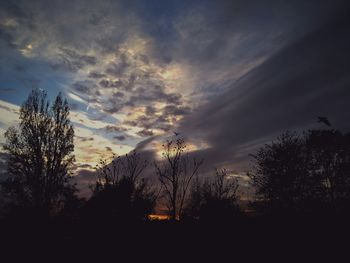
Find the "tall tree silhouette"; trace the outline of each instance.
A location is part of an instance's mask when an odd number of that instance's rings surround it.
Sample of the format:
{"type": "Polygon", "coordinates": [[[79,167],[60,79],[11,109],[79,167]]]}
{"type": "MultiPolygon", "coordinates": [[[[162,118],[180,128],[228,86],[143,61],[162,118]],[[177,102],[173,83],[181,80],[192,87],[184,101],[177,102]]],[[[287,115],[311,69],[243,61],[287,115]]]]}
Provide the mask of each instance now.
{"type": "Polygon", "coordinates": [[[188,155],[184,153],[186,145],[183,139],[179,138],[175,141],[169,140],[163,145],[163,152],[162,154],[163,158],[162,162],[155,162],[156,173],[159,181],[163,188],[167,207],[172,220],[180,219],[183,211],[184,206],[191,182],[193,178],[197,173],[203,161],[202,159],[198,160],[197,158],[190,159],[188,155]]]}
{"type": "Polygon", "coordinates": [[[8,178],[2,185],[4,189],[16,202],[20,206],[48,215],[58,210],[67,195],[71,195],[75,192],[75,187],[69,184],[70,174],[69,170],[74,160],[72,153],[74,149],[73,139],[74,135],[74,131],[69,118],[69,107],[66,100],[63,101],[61,94],[57,96],[52,106],[48,102],[46,92],[34,88],[20,110],[20,123],[18,128],[10,127],[5,134],[6,141],[4,148],[9,157],[7,162],[8,174],[8,178]]]}

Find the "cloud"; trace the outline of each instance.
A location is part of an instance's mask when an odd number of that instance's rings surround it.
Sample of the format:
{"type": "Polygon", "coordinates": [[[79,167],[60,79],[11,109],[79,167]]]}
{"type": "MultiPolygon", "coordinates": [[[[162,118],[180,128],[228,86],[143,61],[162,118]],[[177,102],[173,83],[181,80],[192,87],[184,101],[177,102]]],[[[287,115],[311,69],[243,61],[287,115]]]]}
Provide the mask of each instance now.
{"type": "Polygon", "coordinates": [[[76,72],[79,70],[84,68],[85,66],[98,64],[97,63],[97,58],[93,56],[85,55],[78,53],[77,51],[64,48],[60,49],[61,53],[57,54],[58,58],[56,61],[51,64],[52,69],[57,70],[65,70],[71,72],[76,72]]]}
{"type": "Polygon", "coordinates": [[[76,136],[80,141],[85,142],[90,141],[94,141],[94,138],[92,137],[80,137],[76,136]]]}
{"type": "MultiPolygon", "coordinates": [[[[128,5],[122,3],[111,3],[107,1],[93,2],[82,13],[78,8],[80,1],[72,1],[72,4],[62,5],[54,4],[56,12],[53,16],[40,0],[36,6],[30,6],[20,0],[19,5],[22,12],[26,12],[34,27],[22,29],[18,26],[6,29],[15,42],[19,44],[22,34],[26,39],[21,46],[31,46],[30,50],[26,51],[28,56],[46,60],[52,68],[67,71],[68,90],[65,92],[78,102],[87,104],[89,109],[93,108],[101,113],[126,116],[137,107],[145,107],[144,117],[138,116],[137,120],[131,120],[140,130],[149,129],[168,131],[171,126],[197,106],[205,102],[205,97],[211,96],[228,86],[230,82],[261,62],[276,45],[271,45],[268,50],[263,52],[265,45],[251,48],[264,55],[246,53],[246,58],[242,59],[236,56],[227,56],[227,54],[238,54],[244,51],[247,41],[256,42],[257,38],[250,39],[257,32],[254,28],[248,33],[235,26],[233,32],[223,31],[221,22],[224,2],[209,8],[201,7],[198,2],[193,2],[186,7],[174,5],[178,13],[174,13],[160,3],[155,4],[162,6],[162,10],[168,10],[170,21],[154,20],[154,32],[149,30],[149,20],[144,20],[144,14],[153,11],[141,3],[128,5]],[[168,34],[162,34],[166,27],[168,34]],[[167,41],[171,34],[171,42],[167,41]],[[41,32],[48,32],[44,36],[41,32]],[[127,9],[130,13],[125,15],[127,9]],[[247,40],[241,36],[247,36],[247,40]]],[[[277,38],[279,30],[270,35],[272,39],[277,38]]],[[[19,23],[8,11],[6,20],[12,18],[19,23]]],[[[228,25],[235,25],[230,19],[228,25]]],[[[267,36],[263,31],[258,35],[267,36]]],[[[253,11],[248,8],[248,13],[253,11]]]]}
{"type": "Polygon", "coordinates": [[[79,191],[79,195],[84,198],[88,198],[90,197],[92,193],[90,189],[90,185],[94,183],[96,180],[96,172],[90,169],[79,169],[74,177],[72,177],[72,182],[77,184],[77,187],[79,191]]]}
{"type": "Polygon", "coordinates": [[[105,147],[107,152],[113,152],[112,148],[108,146],[105,147]]]}
{"type": "Polygon", "coordinates": [[[88,76],[89,78],[98,79],[105,77],[107,76],[105,74],[92,71],[93,72],[90,72],[88,76]]]}
{"type": "Polygon", "coordinates": [[[121,142],[117,143],[113,139],[113,137],[107,136],[102,133],[98,133],[98,128],[97,130],[82,126],[76,126],[74,130],[76,139],[75,147],[76,163],[78,165],[89,164],[92,168],[98,163],[101,158],[104,159],[104,158],[109,159],[112,157],[111,152],[122,155],[129,152],[133,147],[121,142]]]}
{"type": "Polygon", "coordinates": [[[350,43],[350,38],[348,37],[350,21],[348,17],[340,15],[313,32],[306,35],[284,49],[244,76],[238,81],[226,92],[200,108],[193,114],[184,118],[179,129],[190,136],[198,136],[209,144],[210,148],[197,152],[213,163],[231,165],[242,171],[248,168],[249,159],[248,154],[255,151],[259,146],[273,139],[282,132],[288,129],[302,129],[319,126],[316,122],[318,116],[328,116],[334,123],[334,128],[349,130],[348,114],[350,110],[347,102],[350,97],[348,73],[350,69],[350,57],[347,47],[350,43]]]}
{"type": "Polygon", "coordinates": [[[1,115],[0,124],[0,146],[5,142],[5,138],[4,136],[5,132],[10,126],[14,126],[18,124],[19,122],[19,106],[7,102],[2,100],[0,100],[0,117],[1,115]]]}
{"type": "Polygon", "coordinates": [[[92,117],[91,114],[81,111],[79,111],[71,110],[70,114],[70,118],[72,122],[77,124],[86,128],[96,129],[100,129],[105,128],[107,123],[104,121],[97,119],[95,119],[93,115],[92,117]]]}
{"type": "Polygon", "coordinates": [[[103,128],[107,131],[106,132],[110,133],[123,132],[127,131],[128,129],[124,127],[118,126],[106,125],[108,126],[106,126],[103,128]]]}
{"type": "Polygon", "coordinates": [[[116,140],[122,141],[126,140],[126,137],[123,135],[118,135],[116,136],[112,137],[116,139],[118,139],[116,140]]]}
{"type": "Polygon", "coordinates": [[[144,129],[136,133],[140,136],[143,137],[149,137],[154,135],[153,131],[151,130],[144,129]]]}

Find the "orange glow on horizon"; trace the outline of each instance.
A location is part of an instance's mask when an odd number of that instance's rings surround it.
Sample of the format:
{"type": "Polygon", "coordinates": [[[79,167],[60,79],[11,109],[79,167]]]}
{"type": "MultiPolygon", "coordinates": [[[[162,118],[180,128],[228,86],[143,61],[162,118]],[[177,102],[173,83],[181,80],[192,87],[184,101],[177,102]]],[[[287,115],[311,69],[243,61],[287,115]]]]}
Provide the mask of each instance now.
{"type": "Polygon", "coordinates": [[[168,220],[171,218],[167,215],[151,214],[147,216],[149,217],[148,218],[151,220],[168,220]]]}

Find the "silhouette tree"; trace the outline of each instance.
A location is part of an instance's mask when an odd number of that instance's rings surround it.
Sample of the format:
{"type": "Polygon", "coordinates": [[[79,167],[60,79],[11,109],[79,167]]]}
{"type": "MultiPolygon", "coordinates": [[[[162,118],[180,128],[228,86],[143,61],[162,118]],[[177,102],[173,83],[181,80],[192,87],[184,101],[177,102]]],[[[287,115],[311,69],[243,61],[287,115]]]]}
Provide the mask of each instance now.
{"type": "Polygon", "coordinates": [[[204,201],[203,188],[203,183],[200,179],[198,175],[197,174],[191,184],[189,191],[188,198],[187,202],[186,202],[183,214],[183,218],[186,220],[198,220],[199,218],[200,210],[202,205],[204,201]]]}
{"type": "Polygon", "coordinates": [[[296,204],[298,200],[305,192],[303,192],[305,185],[303,179],[307,178],[304,145],[303,140],[296,133],[286,132],[277,138],[277,141],[267,144],[258,151],[256,155],[252,155],[255,160],[255,164],[253,168],[248,174],[256,191],[257,197],[262,200],[269,206],[264,209],[281,212],[290,212],[296,208],[296,204]]]}
{"type": "Polygon", "coordinates": [[[176,141],[168,140],[163,146],[163,151],[162,155],[164,159],[162,162],[155,162],[156,173],[159,181],[164,191],[164,196],[171,220],[175,220],[180,219],[182,214],[185,202],[191,181],[204,161],[202,159],[198,160],[197,158],[190,159],[188,155],[184,154],[184,152],[186,145],[183,139],[178,138],[176,141]]]}
{"type": "Polygon", "coordinates": [[[331,212],[344,211],[349,208],[350,180],[350,146],[349,135],[345,135],[338,131],[332,130],[311,130],[300,136],[295,133],[287,132],[281,135],[276,141],[266,145],[259,150],[256,155],[252,155],[254,159],[255,163],[248,175],[256,191],[258,200],[263,202],[256,202],[264,205],[259,207],[268,212],[283,214],[331,212]]]}
{"type": "Polygon", "coordinates": [[[239,207],[237,204],[239,183],[237,179],[233,177],[230,177],[226,169],[217,170],[217,168],[213,177],[208,178],[202,182],[197,177],[192,185],[185,211],[186,216],[193,219],[198,219],[204,222],[212,222],[216,221],[227,222],[232,220],[241,215],[239,207]]]}
{"type": "Polygon", "coordinates": [[[154,191],[146,178],[142,178],[142,174],[147,165],[146,161],[141,159],[140,155],[134,151],[121,157],[113,157],[112,162],[108,164],[107,160],[101,160],[99,164],[96,168],[97,172],[97,178],[95,184],[91,186],[93,194],[87,205],[87,211],[89,215],[93,217],[97,216],[99,220],[142,221],[148,219],[148,215],[153,211],[155,204],[156,196],[154,191]]]}
{"type": "Polygon", "coordinates": [[[29,209],[31,209],[31,213],[36,211],[46,215],[56,212],[63,206],[63,202],[67,193],[71,194],[75,191],[75,187],[69,183],[70,175],[69,170],[74,160],[72,153],[74,149],[73,139],[74,135],[74,131],[69,119],[69,107],[67,101],[62,99],[61,94],[57,96],[52,106],[50,108],[46,92],[34,88],[20,110],[20,121],[19,128],[11,127],[5,133],[6,142],[3,149],[8,153],[7,169],[8,173],[8,178],[1,184],[4,190],[18,206],[29,209]]]}
{"type": "Polygon", "coordinates": [[[309,174],[313,179],[312,183],[318,186],[317,189],[319,191],[315,193],[326,207],[334,212],[338,212],[343,210],[348,206],[350,199],[350,145],[349,134],[343,134],[336,130],[311,130],[305,133],[305,141],[309,159],[309,174]]]}

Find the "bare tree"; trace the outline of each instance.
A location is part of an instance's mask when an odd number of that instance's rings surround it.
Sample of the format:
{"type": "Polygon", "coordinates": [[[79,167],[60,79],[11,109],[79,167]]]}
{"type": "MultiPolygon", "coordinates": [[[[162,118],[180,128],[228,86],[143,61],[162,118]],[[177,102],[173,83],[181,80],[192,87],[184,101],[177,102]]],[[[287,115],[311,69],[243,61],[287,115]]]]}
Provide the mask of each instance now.
{"type": "Polygon", "coordinates": [[[99,163],[96,165],[95,169],[97,173],[96,174],[96,181],[95,183],[90,185],[90,189],[95,193],[96,191],[96,193],[102,190],[103,188],[111,186],[116,186],[120,179],[121,175],[121,168],[122,170],[120,156],[115,156],[115,154],[113,154],[111,163],[110,163],[105,159],[100,159],[99,163]]]}
{"type": "Polygon", "coordinates": [[[234,201],[237,199],[237,191],[239,186],[238,181],[236,178],[229,178],[229,176],[228,171],[224,168],[222,169],[216,169],[215,174],[215,176],[211,183],[209,182],[208,182],[210,186],[211,190],[210,191],[214,197],[218,198],[219,199],[230,199],[234,201]]]}
{"type": "Polygon", "coordinates": [[[144,170],[148,165],[148,164],[147,160],[143,160],[140,155],[141,154],[137,153],[135,150],[130,153],[125,155],[124,162],[122,162],[123,168],[125,175],[126,176],[130,178],[130,179],[133,183],[137,182],[140,176],[144,170]]]}
{"type": "Polygon", "coordinates": [[[184,153],[186,145],[183,139],[178,138],[176,141],[168,140],[163,146],[163,151],[162,155],[164,159],[162,162],[155,162],[156,173],[159,181],[163,188],[165,196],[166,203],[171,219],[174,220],[180,219],[183,211],[184,204],[186,199],[190,184],[194,176],[198,171],[204,160],[195,158],[190,159],[188,155],[184,153]]]}
{"type": "Polygon", "coordinates": [[[99,163],[96,165],[95,170],[97,171],[95,184],[89,186],[93,191],[100,191],[103,187],[116,186],[121,179],[128,179],[134,186],[140,182],[140,177],[148,164],[147,160],[143,160],[140,155],[140,154],[133,150],[132,152],[123,156],[117,156],[113,153],[112,160],[109,164],[107,159],[100,159],[99,163]]]}

